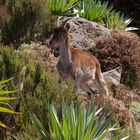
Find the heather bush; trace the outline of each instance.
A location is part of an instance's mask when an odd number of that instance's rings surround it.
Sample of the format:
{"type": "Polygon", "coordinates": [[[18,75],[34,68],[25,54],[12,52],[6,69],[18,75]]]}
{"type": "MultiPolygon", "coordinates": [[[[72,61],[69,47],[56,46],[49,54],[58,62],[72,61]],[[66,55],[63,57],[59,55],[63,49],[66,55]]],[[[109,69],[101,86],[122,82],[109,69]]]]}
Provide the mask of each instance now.
{"type": "Polygon", "coordinates": [[[116,31],[112,31],[110,35],[107,35],[100,38],[97,43],[96,48],[95,48],[91,50],[93,54],[95,54],[100,61],[102,67],[102,71],[105,71],[110,70],[119,66],[121,66],[123,70],[122,73],[121,82],[130,87],[131,88],[139,88],[140,74],[139,75],[140,67],[140,41],[139,37],[132,33],[116,31]]]}
{"type": "Polygon", "coordinates": [[[68,86],[64,85],[63,83],[61,84],[58,83],[58,77],[56,73],[50,69],[46,70],[42,62],[39,58],[37,60],[31,57],[31,55],[23,51],[17,50],[12,49],[12,45],[10,48],[1,46],[0,49],[0,79],[6,79],[13,76],[13,80],[5,87],[8,89],[17,89],[17,95],[19,95],[19,99],[12,103],[13,108],[17,111],[22,112],[22,115],[15,118],[14,118],[9,115],[7,116],[9,117],[3,116],[12,129],[13,125],[15,128],[14,130],[17,134],[18,132],[22,135],[24,135],[23,130],[25,133],[32,132],[31,128],[28,123],[29,123],[29,117],[28,112],[29,110],[35,113],[38,118],[45,124],[47,115],[46,108],[46,104],[54,102],[56,106],[56,107],[59,111],[61,101],[63,98],[69,103],[74,100],[75,100],[76,96],[74,93],[75,93],[75,89],[72,82],[69,82],[68,86]]]}

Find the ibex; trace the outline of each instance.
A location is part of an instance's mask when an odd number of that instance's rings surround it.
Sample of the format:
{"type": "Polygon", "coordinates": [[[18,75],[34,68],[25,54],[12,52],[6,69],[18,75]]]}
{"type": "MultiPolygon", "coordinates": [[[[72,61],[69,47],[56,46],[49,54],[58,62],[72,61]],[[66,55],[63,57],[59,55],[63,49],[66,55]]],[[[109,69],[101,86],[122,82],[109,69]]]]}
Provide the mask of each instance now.
{"type": "Polygon", "coordinates": [[[89,53],[72,47],[71,37],[69,33],[69,29],[70,27],[69,23],[66,23],[64,27],[64,25],[62,25],[54,29],[53,34],[49,42],[49,44],[52,48],[53,49],[60,49],[59,51],[60,57],[56,67],[60,76],[61,80],[65,80],[69,78],[72,78],[74,81],[76,86],[81,89],[85,91],[90,97],[91,94],[95,94],[97,90],[107,95],[108,96],[109,94],[107,86],[101,71],[101,67],[99,62],[97,58],[89,53]]]}

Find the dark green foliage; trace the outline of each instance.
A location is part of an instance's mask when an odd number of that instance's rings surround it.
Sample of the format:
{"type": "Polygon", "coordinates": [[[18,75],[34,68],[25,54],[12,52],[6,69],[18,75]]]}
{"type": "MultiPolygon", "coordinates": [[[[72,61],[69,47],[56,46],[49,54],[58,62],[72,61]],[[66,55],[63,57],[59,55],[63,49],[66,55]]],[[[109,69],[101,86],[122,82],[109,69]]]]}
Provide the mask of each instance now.
{"type": "Polygon", "coordinates": [[[17,59],[14,54],[13,51],[12,47],[11,49],[5,48],[1,48],[0,51],[0,61],[1,59],[0,64],[1,65],[0,68],[1,68],[0,71],[0,75],[1,79],[5,79],[9,78],[14,77],[18,80],[19,77],[17,77],[17,74],[18,76],[21,69],[20,66],[21,65],[19,61],[17,61],[17,59]]]}
{"type": "Polygon", "coordinates": [[[51,10],[54,15],[74,15],[71,10],[73,10],[74,6],[77,4],[77,0],[49,0],[49,6],[51,10]]]}
{"type": "Polygon", "coordinates": [[[10,44],[14,44],[17,46],[18,46],[23,42],[30,42],[31,40],[35,40],[40,38],[43,34],[45,32],[50,32],[53,25],[54,19],[52,15],[50,14],[48,6],[48,1],[46,0],[39,1],[37,0],[13,0],[11,1],[7,0],[5,4],[9,10],[11,14],[10,17],[10,19],[5,22],[2,27],[1,33],[2,37],[2,41],[3,43],[8,45],[10,44]]]}
{"type": "MultiPolygon", "coordinates": [[[[8,108],[10,107],[7,106],[11,106],[6,102],[9,101],[14,100],[18,97],[8,97],[5,95],[14,93],[17,91],[3,91],[4,85],[12,79],[7,79],[9,80],[4,80],[0,81],[0,114],[2,112],[3,113],[18,114],[18,113],[8,108]]],[[[0,127],[4,128],[8,128],[3,122],[2,123],[0,119],[0,127]]]]}
{"type": "Polygon", "coordinates": [[[123,16],[125,15],[120,13],[122,12],[119,12],[113,9],[113,6],[108,4],[108,1],[104,1],[104,2],[101,0],[85,0],[81,1],[81,7],[85,9],[84,10],[83,12],[80,12],[80,16],[89,20],[92,21],[98,22],[102,24],[106,27],[111,29],[126,30],[132,30],[134,29],[130,29],[126,27],[131,23],[131,19],[127,17],[123,16]],[[84,1],[84,5],[83,3],[84,1]]]}
{"type": "Polygon", "coordinates": [[[75,16],[77,13],[81,17],[91,21],[98,22],[106,27],[111,29],[126,30],[137,30],[134,28],[127,28],[127,27],[131,22],[132,20],[129,18],[125,16],[122,13],[115,10],[114,10],[112,5],[109,6],[108,2],[107,1],[103,2],[102,0],[79,0],[81,1],[75,0],[69,0],[71,1],[63,0],[49,0],[50,9],[53,14],[61,16],[75,16]]]}
{"type": "Polygon", "coordinates": [[[81,16],[91,21],[102,22],[104,21],[102,20],[106,19],[104,18],[110,15],[112,10],[113,10],[113,8],[111,5],[109,8],[108,3],[109,2],[102,2],[99,0],[84,0],[84,11],[82,14],[81,12],[81,16]]]}

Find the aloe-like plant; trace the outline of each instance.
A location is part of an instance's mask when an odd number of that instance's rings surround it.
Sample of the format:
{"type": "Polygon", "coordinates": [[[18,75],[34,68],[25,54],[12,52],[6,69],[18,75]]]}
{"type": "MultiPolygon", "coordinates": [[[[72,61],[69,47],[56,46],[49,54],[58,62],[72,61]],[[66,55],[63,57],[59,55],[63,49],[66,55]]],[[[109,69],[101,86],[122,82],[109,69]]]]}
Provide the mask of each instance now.
{"type": "Polygon", "coordinates": [[[131,27],[127,27],[132,21],[132,19],[128,17],[124,16],[124,14],[113,9],[113,6],[111,5],[106,1],[102,2],[101,0],[69,0],[71,1],[63,0],[50,0],[49,2],[50,8],[53,14],[57,15],[62,16],[62,15],[73,16],[77,14],[81,17],[82,17],[91,21],[99,22],[101,23],[108,28],[113,29],[124,30],[126,31],[137,30],[137,28],[131,27]]]}
{"type": "Polygon", "coordinates": [[[68,11],[70,15],[70,11],[74,8],[74,6],[77,2],[77,0],[49,0],[49,6],[51,10],[54,15],[62,15],[69,14],[67,13],[68,11]]]}
{"type": "Polygon", "coordinates": [[[131,30],[135,30],[138,28],[127,27],[132,21],[132,19],[128,17],[125,17],[124,14],[119,13],[121,12],[111,11],[111,13],[104,18],[104,22],[107,28],[116,29],[123,30],[127,30],[127,31],[131,30]]]}
{"type": "MultiPolygon", "coordinates": [[[[49,131],[46,130],[42,124],[37,118],[35,115],[30,113],[31,120],[34,125],[37,129],[38,131],[41,135],[43,140],[103,140],[106,136],[109,133],[114,130],[119,129],[110,126],[110,119],[107,119],[105,114],[101,113],[101,109],[96,110],[96,108],[92,106],[90,106],[86,109],[81,108],[79,103],[78,102],[75,106],[73,105],[67,106],[64,102],[62,105],[62,120],[60,120],[56,110],[54,106],[53,105],[49,106],[48,105],[49,123],[49,131]]],[[[113,140],[115,140],[119,137],[117,136],[110,138],[113,140]]],[[[125,137],[124,139],[125,139],[129,137],[125,137]]]]}
{"type": "MultiPolygon", "coordinates": [[[[18,97],[12,97],[2,96],[8,94],[14,93],[17,91],[4,91],[2,90],[7,82],[11,80],[12,79],[7,79],[9,80],[4,80],[0,81],[0,112],[4,113],[17,114],[18,114],[18,113],[12,110],[7,107],[3,107],[6,106],[10,106],[7,102],[7,101],[14,100],[18,97]]],[[[7,127],[4,123],[0,121],[0,127],[7,128],[7,127]]]]}
{"type": "Polygon", "coordinates": [[[132,21],[132,19],[128,17],[124,16],[125,15],[120,12],[116,12],[118,11],[114,10],[112,5],[109,5],[109,3],[107,1],[103,2],[100,0],[83,0],[82,2],[81,0],[81,5],[84,5],[80,7],[84,10],[83,11],[82,14],[80,11],[80,16],[85,18],[91,21],[100,22],[102,23],[107,27],[111,29],[128,30],[137,30],[137,28],[127,28],[127,27],[132,21]]]}
{"type": "Polygon", "coordinates": [[[113,9],[113,7],[108,5],[108,2],[102,2],[98,0],[84,0],[82,6],[83,4],[83,14],[82,12],[80,16],[85,18],[91,21],[102,22],[106,15],[109,15],[110,13],[113,9]]]}

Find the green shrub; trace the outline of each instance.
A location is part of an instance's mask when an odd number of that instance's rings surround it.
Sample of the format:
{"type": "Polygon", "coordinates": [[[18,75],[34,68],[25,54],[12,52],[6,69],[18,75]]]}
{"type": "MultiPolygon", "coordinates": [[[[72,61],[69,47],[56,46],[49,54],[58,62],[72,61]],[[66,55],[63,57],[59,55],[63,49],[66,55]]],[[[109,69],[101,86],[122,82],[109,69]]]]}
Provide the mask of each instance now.
{"type": "MultiPolygon", "coordinates": [[[[80,6],[84,9],[82,14],[82,12],[80,12],[80,16],[85,18],[91,21],[99,22],[103,24],[106,27],[111,29],[126,30],[127,30],[127,26],[131,23],[132,20],[130,18],[123,16],[125,15],[120,13],[122,12],[118,12],[115,10],[113,10],[113,6],[109,6],[108,2],[107,1],[103,2],[100,0],[84,0],[81,5],[82,5],[84,6],[80,6]]],[[[133,29],[135,29],[134,27],[133,29]]]]}
{"type": "Polygon", "coordinates": [[[75,93],[75,89],[72,82],[69,82],[68,86],[64,85],[63,83],[61,84],[58,83],[58,77],[56,72],[51,71],[51,69],[46,71],[45,67],[40,59],[36,60],[35,59],[31,57],[31,54],[23,51],[18,50],[13,50],[12,47],[5,47],[1,46],[0,49],[0,79],[4,79],[9,77],[13,77],[13,81],[9,82],[6,88],[11,89],[17,89],[17,92],[19,96],[19,99],[12,103],[13,109],[14,107],[16,111],[18,111],[22,112],[22,115],[17,117],[13,120],[9,119],[12,117],[5,117],[5,119],[12,125],[10,126],[15,126],[15,132],[18,136],[18,133],[22,135],[27,132],[32,132],[29,122],[29,117],[28,112],[29,110],[35,113],[38,118],[45,124],[46,120],[47,112],[45,111],[46,109],[46,104],[48,103],[52,103],[54,102],[58,110],[60,109],[61,100],[64,98],[65,99],[69,102],[74,101],[76,97],[75,93]]]}
{"type": "Polygon", "coordinates": [[[1,36],[2,34],[2,41],[3,43],[8,45],[10,44],[14,44],[17,46],[24,42],[30,42],[31,40],[35,40],[40,38],[43,34],[45,32],[50,32],[53,25],[53,23],[55,19],[51,14],[49,11],[48,5],[48,1],[46,0],[39,1],[37,0],[13,0],[11,1],[7,0],[5,4],[9,9],[9,10],[11,13],[10,19],[7,21],[5,23],[2,27],[1,36]]]}
{"type": "Polygon", "coordinates": [[[49,6],[51,10],[54,15],[70,15],[72,14],[71,10],[75,7],[74,6],[77,2],[77,0],[68,0],[70,1],[64,0],[49,0],[49,6]]]}
{"type": "Polygon", "coordinates": [[[77,1],[79,0],[73,0],[69,1],[65,0],[61,1],[63,0],[58,1],[54,0],[50,0],[49,2],[50,4],[50,8],[53,14],[61,16],[75,16],[77,13],[81,17],[89,20],[92,21],[98,22],[102,24],[106,27],[111,29],[126,30],[136,30],[136,28],[127,28],[127,27],[131,22],[132,21],[130,18],[123,16],[125,15],[120,13],[122,12],[118,12],[115,10],[113,10],[113,6],[109,6],[108,2],[107,1],[103,2],[100,0],[83,0],[77,1]]]}
{"type": "Polygon", "coordinates": [[[132,109],[137,112],[140,113],[140,103],[136,102],[133,102],[132,105],[132,109]]]}
{"type": "Polygon", "coordinates": [[[18,82],[20,77],[18,77],[19,74],[21,70],[21,64],[18,60],[18,57],[14,54],[14,50],[12,48],[10,49],[6,47],[5,48],[1,48],[0,51],[0,78],[3,79],[8,79],[12,77],[14,77],[18,82]]]}
{"type": "MultiPolygon", "coordinates": [[[[16,92],[14,91],[3,91],[2,89],[4,88],[4,84],[5,84],[9,81],[10,81],[10,79],[8,80],[4,80],[0,81],[0,106],[1,104],[0,109],[0,114],[1,112],[4,113],[16,114],[18,113],[8,108],[7,107],[10,106],[7,102],[8,101],[15,100],[16,98],[17,97],[12,97],[2,96],[5,95],[10,94],[16,92]],[[8,106],[6,107],[4,107],[4,106],[8,106]]],[[[0,121],[0,127],[7,128],[7,126],[3,123],[0,121]]]]}
{"type": "Polygon", "coordinates": [[[108,14],[110,15],[108,15],[104,18],[104,22],[106,27],[111,29],[115,29],[119,30],[126,31],[136,30],[136,28],[132,27],[127,27],[132,21],[132,19],[128,17],[125,17],[123,13],[114,11],[112,11],[108,14]]]}
{"type": "MultiPolygon", "coordinates": [[[[43,140],[87,140],[96,139],[101,140],[105,139],[109,132],[111,134],[111,131],[116,130],[116,128],[110,126],[110,120],[106,118],[106,115],[101,113],[102,108],[98,110],[92,106],[88,106],[88,108],[87,109],[83,109],[81,108],[79,103],[76,103],[74,106],[73,104],[69,106],[64,103],[62,103],[61,114],[62,112],[62,120],[59,118],[58,113],[53,105],[46,107],[49,109],[47,109],[49,116],[49,131],[45,129],[42,123],[37,119],[35,115],[30,114],[32,122],[37,129],[37,130],[40,134],[43,140]]],[[[111,135],[110,136],[112,140],[119,139],[120,137],[120,135],[116,135],[111,137],[111,135]]],[[[123,138],[125,139],[129,138],[127,137],[123,138]]]]}
{"type": "Polygon", "coordinates": [[[10,91],[6,89],[6,86],[7,82],[8,82],[12,79],[7,79],[9,80],[4,80],[0,81],[0,139],[4,139],[3,135],[5,131],[6,130],[10,128],[11,124],[9,124],[9,119],[7,119],[9,116],[11,120],[12,117],[16,115],[20,113],[14,111],[12,107],[9,103],[10,102],[18,98],[11,95],[14,93],[14,96],[16,91],[10,91]]]}
{"type": "Polygon", "coordinates": [[[84,9],[83,13],[80,13],[80,17],[81,16],[91,21],[101,22],[103,21],[105,17],[109,15],[113,9],[110,5],[110,7],[108,6],[108,2],[103,2],[95,0],[85,0],[83,1],[84,5],[82,8],[84,9]]]}

